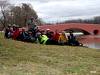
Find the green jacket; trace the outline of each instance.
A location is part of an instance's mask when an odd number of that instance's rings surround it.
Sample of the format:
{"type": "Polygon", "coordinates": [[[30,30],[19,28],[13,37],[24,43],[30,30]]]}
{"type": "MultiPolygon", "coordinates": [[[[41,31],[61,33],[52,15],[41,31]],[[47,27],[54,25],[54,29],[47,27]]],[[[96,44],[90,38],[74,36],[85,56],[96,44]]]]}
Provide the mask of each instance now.
{"type": "Polygon", "coordinates": [[[42,44],[46,44],[46,43],[49,38],[45,35],[41,35],[40,38],[40,43],[42,44]]]}

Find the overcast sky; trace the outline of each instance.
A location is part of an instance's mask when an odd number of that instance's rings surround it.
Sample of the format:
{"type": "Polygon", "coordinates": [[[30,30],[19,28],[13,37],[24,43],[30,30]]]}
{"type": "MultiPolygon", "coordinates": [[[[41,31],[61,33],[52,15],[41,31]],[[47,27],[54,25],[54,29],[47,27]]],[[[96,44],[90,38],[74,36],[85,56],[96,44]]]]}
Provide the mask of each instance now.
{"type": "Polygon", "coordinates": [[[91,17],[100,15],[100,0],[11,0],[11,2],[15,4],[24,3],[28,3],[32,4],[33,7],[37,13],[39,17],[46,21],[52,21],[50,22],[55,21],[62,21],[68,19],[84,18],[89,18],[91,17]]]}

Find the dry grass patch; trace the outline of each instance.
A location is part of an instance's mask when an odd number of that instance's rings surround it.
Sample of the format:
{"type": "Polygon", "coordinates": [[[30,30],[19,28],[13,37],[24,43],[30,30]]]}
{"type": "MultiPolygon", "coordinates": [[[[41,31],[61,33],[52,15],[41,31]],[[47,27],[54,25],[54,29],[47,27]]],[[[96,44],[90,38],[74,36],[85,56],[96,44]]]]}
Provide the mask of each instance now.
{"type": "Polygon", "coordinates": [[[9,39],[5,39],[3,38],[3,34],[0,34],[0,75],[100,75],[100,50],[93,49],[89,48],[80,47],[64,46],[59,46],[51,45],[53,46],[48,45],[44,45],[28,43],[17,41],[9,39]]]}

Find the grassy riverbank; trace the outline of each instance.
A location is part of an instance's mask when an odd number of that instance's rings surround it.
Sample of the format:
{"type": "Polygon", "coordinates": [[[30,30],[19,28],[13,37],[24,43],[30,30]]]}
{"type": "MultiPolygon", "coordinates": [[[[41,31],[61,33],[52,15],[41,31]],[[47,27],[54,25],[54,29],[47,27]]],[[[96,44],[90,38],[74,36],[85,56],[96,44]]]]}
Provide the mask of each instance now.
{"type": "Polygon", "coordinates": [[[26,43],[18,41],[11,40],[9,39],[5,39],[3,38],[3,34],[0,34],[0,75],[100,75],[100,50],[98,50],[87,48],[81,47],[63,46],[58,46],[52,45],[54,46],[47,45],[42,45],[38,44],[26,43]]]}

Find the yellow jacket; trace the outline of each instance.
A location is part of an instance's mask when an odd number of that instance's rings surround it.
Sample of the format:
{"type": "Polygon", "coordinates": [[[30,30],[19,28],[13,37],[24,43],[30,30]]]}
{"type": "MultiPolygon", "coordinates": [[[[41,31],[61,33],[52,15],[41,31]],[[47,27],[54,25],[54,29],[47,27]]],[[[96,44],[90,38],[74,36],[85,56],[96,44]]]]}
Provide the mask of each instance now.
{"type": "Polygon", "coordinates": [[[60,34],[58,41],[59,42],[63,42],[63,43],[67,42],[68,39],[64,34],[60,34]]]}

